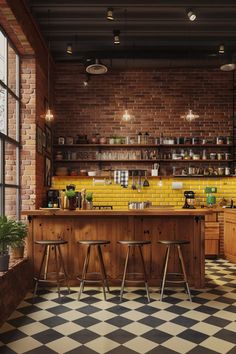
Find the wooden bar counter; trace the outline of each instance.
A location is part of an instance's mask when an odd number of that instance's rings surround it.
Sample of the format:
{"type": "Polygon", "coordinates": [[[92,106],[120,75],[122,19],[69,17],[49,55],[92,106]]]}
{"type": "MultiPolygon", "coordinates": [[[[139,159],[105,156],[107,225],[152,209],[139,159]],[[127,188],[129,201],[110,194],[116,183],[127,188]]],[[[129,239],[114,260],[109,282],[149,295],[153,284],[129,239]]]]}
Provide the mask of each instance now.
{"type": "MultiPolygon", "coordinates": [[[[158,244],[157,240],[170,239],[184,239],[189,240],[190,244],[183,247],[183,253],[190,285],[199,288],[204,287],[204,216],[212,211],[201,209],[190,210],[178,209],[153,209],[117,211],[113,210],[78,210],[74,211],[64,210],[48,210],[23,211],[22,214],[28,216],[29,224],[28,255],[35,272],[37,272],[42,254],[42,248],[34,244],[34,240],[49,239],[67,239],[69,244],[62,247],[63,254],[71,281],[72,286],[78,284],[76,277],[81,271],[86,249],[77,243],[78,240],[89,239],[106,239],[111,241],[110,245],[105,246],[103,251],[105,264],[111,284],[120,284],[120,277],[122,273],[124,264],[125,250],[117,241],[127,239],[140,239],[151,240],[151,246],[144,246],[144,256],[148,272],[150,284],[154,286],[159,286],[161,272],[164,260],[165,246],[158,244]]],[[[136,262],[136,254],[132,254],[129,271],[139,271],[139,261],[136,262]]],[[[177,254],[171,254],[170,271],[178,268],[177,254]]],[[[97,257],[91,256],[91,270],[98,269],[97,257]]]]}

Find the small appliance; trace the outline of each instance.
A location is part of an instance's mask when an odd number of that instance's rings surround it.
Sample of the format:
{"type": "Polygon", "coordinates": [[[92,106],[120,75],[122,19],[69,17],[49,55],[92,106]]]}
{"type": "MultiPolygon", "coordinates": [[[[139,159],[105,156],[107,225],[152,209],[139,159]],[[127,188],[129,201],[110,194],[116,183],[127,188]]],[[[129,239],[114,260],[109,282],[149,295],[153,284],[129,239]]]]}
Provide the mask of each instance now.
{"type": "Polygon", "coordinates": [[[195,209],[194,202],[195,204],[195,192],[191,191],[184,191],[185,201],[185,203],[183,207],[185,209],[195,209]]]}
{"type": "Polygon", "coordinates": [[[59,190],[51,189],[50,188],[47,192],[47,207],[51,208],[56,207],[58,207],[59,197],[59,190]]]}
{"type": "Polygon", "coordinates": [[[206,199],[206,203],[208,207],[211,207],[215,205],[216,203],[216,199],[215,195],[212,194],[217,192],[217,188],[215,187],[206,187],[205,190],[206,195],[207,193],[206,199]]]}

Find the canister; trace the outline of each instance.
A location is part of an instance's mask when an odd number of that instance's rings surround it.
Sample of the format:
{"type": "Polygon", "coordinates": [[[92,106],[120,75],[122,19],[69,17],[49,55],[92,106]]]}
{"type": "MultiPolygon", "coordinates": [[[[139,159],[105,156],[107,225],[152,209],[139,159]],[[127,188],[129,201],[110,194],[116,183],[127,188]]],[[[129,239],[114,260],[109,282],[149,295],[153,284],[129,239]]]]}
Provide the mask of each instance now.
{"type": "Polygon", "coordinates": [[[65,144],[65,138],[61,136],[59,137],[58,138],[58,144],[61,145],[65,144]]]}

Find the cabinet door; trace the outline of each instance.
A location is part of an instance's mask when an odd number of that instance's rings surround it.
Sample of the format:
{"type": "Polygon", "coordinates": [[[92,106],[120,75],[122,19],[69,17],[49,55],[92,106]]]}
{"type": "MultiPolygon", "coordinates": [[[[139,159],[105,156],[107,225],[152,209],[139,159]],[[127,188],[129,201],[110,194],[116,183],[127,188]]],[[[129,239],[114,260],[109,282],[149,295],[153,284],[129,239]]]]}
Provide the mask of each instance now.
{"type": "Polygon", "coordinates": [[[234,262],[236,262],[236,219],[235,221],[226,219],[225,223],[224,238],[224,249],[225,257],[231,261],[234,262]]]}
{"type": "Polygon", "coordinates": [[[219,253],[219,223],[214,221],[209,221],[208,223],[206,220],[205,225],[205,255],[216,255],[216,257],[219,253]]]}

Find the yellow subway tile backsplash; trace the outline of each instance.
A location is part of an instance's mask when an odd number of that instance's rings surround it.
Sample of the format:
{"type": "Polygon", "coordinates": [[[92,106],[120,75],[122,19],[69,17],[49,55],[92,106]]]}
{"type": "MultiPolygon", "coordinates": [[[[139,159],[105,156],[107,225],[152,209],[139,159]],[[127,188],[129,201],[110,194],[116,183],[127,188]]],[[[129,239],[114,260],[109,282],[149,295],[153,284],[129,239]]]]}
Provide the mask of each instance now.
{"type": "Polygon", "coordinates": [[[150,186],[141,188],[141,191],[131,189],[132,180],[130,178],[128,188],[124,188],[117,184],[105,185],[100,183],[94,185],[93,179],[83,178],[69,178],[65,177],[53,177],[52,184],[52,188],[57,189],[65,189],[67,184],[75,184],[78,191],[85,187],[87,191],[93,192],[94,196],[94,204],[107,205],[113,205],[114,209],[118,209],[127,208],[129,201],[135,201],[140,202],[149,200],[154,205],[172,205],[181,207],[184,203],[184,196],[183,194],[185,190],[192,190],[196,193],[195,195],[196,201],[199,205],[204,204],[206,200],[205,187],[217,187],[217,193],[215,194],[217,203],[224,197],[230,202],[231,198],[236,201],[236,177],[208,178],[201,178],[197,179],[193,178],[184,178],[180,179],[168,178],[163,178],[162,181],[163,185],[159,187],[158,182],[160,181],[159,177],[149,178],[150,186]],[[174,181],[183,182],[183,189],[172,190],[172,182],[174,181]]]}

